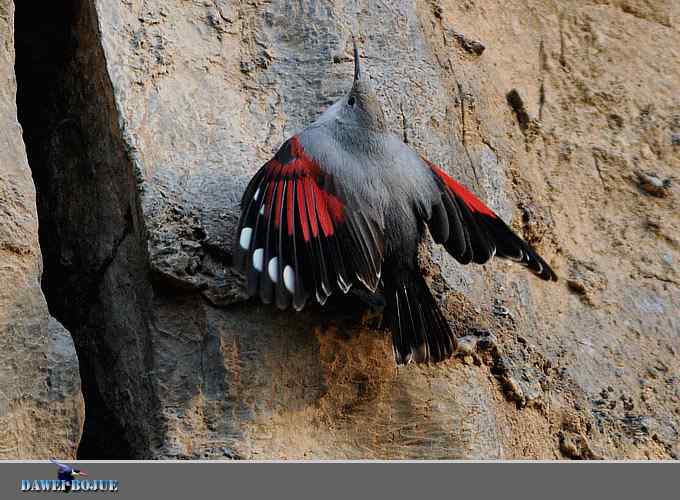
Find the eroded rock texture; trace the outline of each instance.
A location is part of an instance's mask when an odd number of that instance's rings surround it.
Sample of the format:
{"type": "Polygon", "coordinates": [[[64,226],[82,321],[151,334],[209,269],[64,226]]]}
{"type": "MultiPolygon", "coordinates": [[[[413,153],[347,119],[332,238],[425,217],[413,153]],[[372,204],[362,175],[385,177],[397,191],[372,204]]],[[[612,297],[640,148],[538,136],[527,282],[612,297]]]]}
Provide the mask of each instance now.
{"type": "Polygon", "coordinates": [[[680,258],[677,174],[680,163],[680,36],[677,4],[671,0],[485,1],[471,2],[409,0],[287,1],[72,0],[60,15],[69,27],[57,63],[43,68],[57,83],[46,120],[34,126],[30,158],[38,186],[42,242],[46,257],[46,293],[52,310],[74,336],[81,360],[89,416],[80,453],[89,457],[227,458],[671,458],[680,454],[680,280],[677,263],[680,258]],[[345,91],[351,82],[350,33],[359,37],[363,58],[394,129],[415,148],[468,184],[552,262],[561,280],[556,285],[540,282],[506,261],[464,268],[431,244],[423,246],[423,268],[462,339],[460,356],[437,366],[394,367],[388,335],[379,328],[379,319],[352,296],[332,301],[326,309],[311,307],[303,313],[281,312],[243,299],[239,278],[231,272],[229,250],[244,184],[285,140],[345,91]]]}
{"type": "Polygon", "coordinates": [[[0,0],[0,163],[0,291],[0,458],[22,458],[75,457],[82,431],[84,412],[76,352],[70,336],[57,321],[50,317],[40,285],[42,269],[41,253],[38,241],[38,221],[35,202],[35,191],[17,118],[16,99],[16,80],[14,74],[14,7],[11,1],[0,0]]]}

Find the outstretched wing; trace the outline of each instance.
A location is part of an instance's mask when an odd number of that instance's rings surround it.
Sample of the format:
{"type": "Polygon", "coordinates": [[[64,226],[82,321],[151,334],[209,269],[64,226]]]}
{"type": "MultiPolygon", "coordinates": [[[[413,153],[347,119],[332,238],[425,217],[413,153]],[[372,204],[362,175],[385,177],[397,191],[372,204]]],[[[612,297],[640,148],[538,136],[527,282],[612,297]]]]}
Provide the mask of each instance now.
{"type": "Polygon", "coordinates": [[[424,159],[431,170],[441,194],[441,199],[433,204],[431,217],[427,223],[435,242],[443,244],[448,252],[462,264],[475,263],[484,263],[495,255],[516,261],[527,267],[535,274],[545,280],[557,280],[557,276],[546,262],[523,240],[512,231],[497,215],[472,193],[445,173],[442,169],[424,159]]]}
{"type": "Polygon", "coordinates": [[[334,291],[347,292],[353,284],[362,283],[373,292],[379,284],[384,247],[382,221],[376,219],[367,205],[356,198],[344,184],[318,161],[306,152],[296,136],[284,143],[273,159],[266,163],[251,180],[242,198],[237,240],[234,251],[234,266],[246,274],[249,296],[259,295],[264,303],[276,302],[278,307],[285,309],[292,303],[296,310],[302,309],[311,294],[315,294],[317,301],[322,305],[334,291]]]}

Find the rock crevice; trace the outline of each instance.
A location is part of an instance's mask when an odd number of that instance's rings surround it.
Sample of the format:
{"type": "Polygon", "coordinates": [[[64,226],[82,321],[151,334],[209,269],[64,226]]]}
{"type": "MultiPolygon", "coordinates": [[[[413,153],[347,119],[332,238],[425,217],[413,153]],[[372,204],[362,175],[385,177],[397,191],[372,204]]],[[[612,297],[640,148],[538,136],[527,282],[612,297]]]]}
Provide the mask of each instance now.
{"type": "Polygon", "coordinates": [[[149,375],[150,288],[147,281],[148,267],[145,224],[141,213],[136,180],[125,142],[122,138],[112,85],[101,43],[98,15],[94,3],[86,0],[71,0],[63,2],[54,2],[37,9],[25,2],[18,5],[16,15],[17,78],[19,87],[17,101],[29,160],[37,192],[37,206],[40,223],[40,241],[44,259],[43,287],[51,313],[67,327],[73,336],[79,357],[87,417],[79,454],[81,458],[121,458],[149,456],[150,443],[154,435],[154,395],[149,375]]]}

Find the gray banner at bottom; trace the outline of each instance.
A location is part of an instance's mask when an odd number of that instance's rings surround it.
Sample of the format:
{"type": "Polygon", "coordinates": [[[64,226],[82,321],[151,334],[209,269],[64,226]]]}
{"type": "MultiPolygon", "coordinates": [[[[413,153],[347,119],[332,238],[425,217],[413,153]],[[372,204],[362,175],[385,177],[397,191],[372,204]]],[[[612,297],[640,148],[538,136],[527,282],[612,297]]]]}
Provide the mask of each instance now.
{"type": "Polygon", "coordinates": [[[323,463],[173,462],[85,462],[69,463],[76,472],[73,476],[58,478],[58,467],[48,462],[13,463],[0,461],[0,500],[42,497],[47,498],[67,494],[74,498],[95,498],[140,499],[151,498],[197,500],[217,498],[242,500],[263,498],[328,499],[436,498],[532,499],[614,498],[618,499],[647,497],[676,498],[680,484],[680,468],[678,463],[498,463],[402,462],[380,463],[375,462],[323,463]]]}

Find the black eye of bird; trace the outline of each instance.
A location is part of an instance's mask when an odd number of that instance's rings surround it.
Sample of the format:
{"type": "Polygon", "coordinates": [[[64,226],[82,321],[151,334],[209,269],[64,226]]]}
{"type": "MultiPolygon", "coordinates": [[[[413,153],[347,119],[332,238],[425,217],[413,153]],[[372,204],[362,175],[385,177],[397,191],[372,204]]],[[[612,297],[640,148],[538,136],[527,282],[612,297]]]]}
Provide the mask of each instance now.
{"type": "Polygon", "coordinates": [[[350,96],[347,102],[349,106],[353,107],[355,104],[355,98],[354,96],[350,96]]]}

